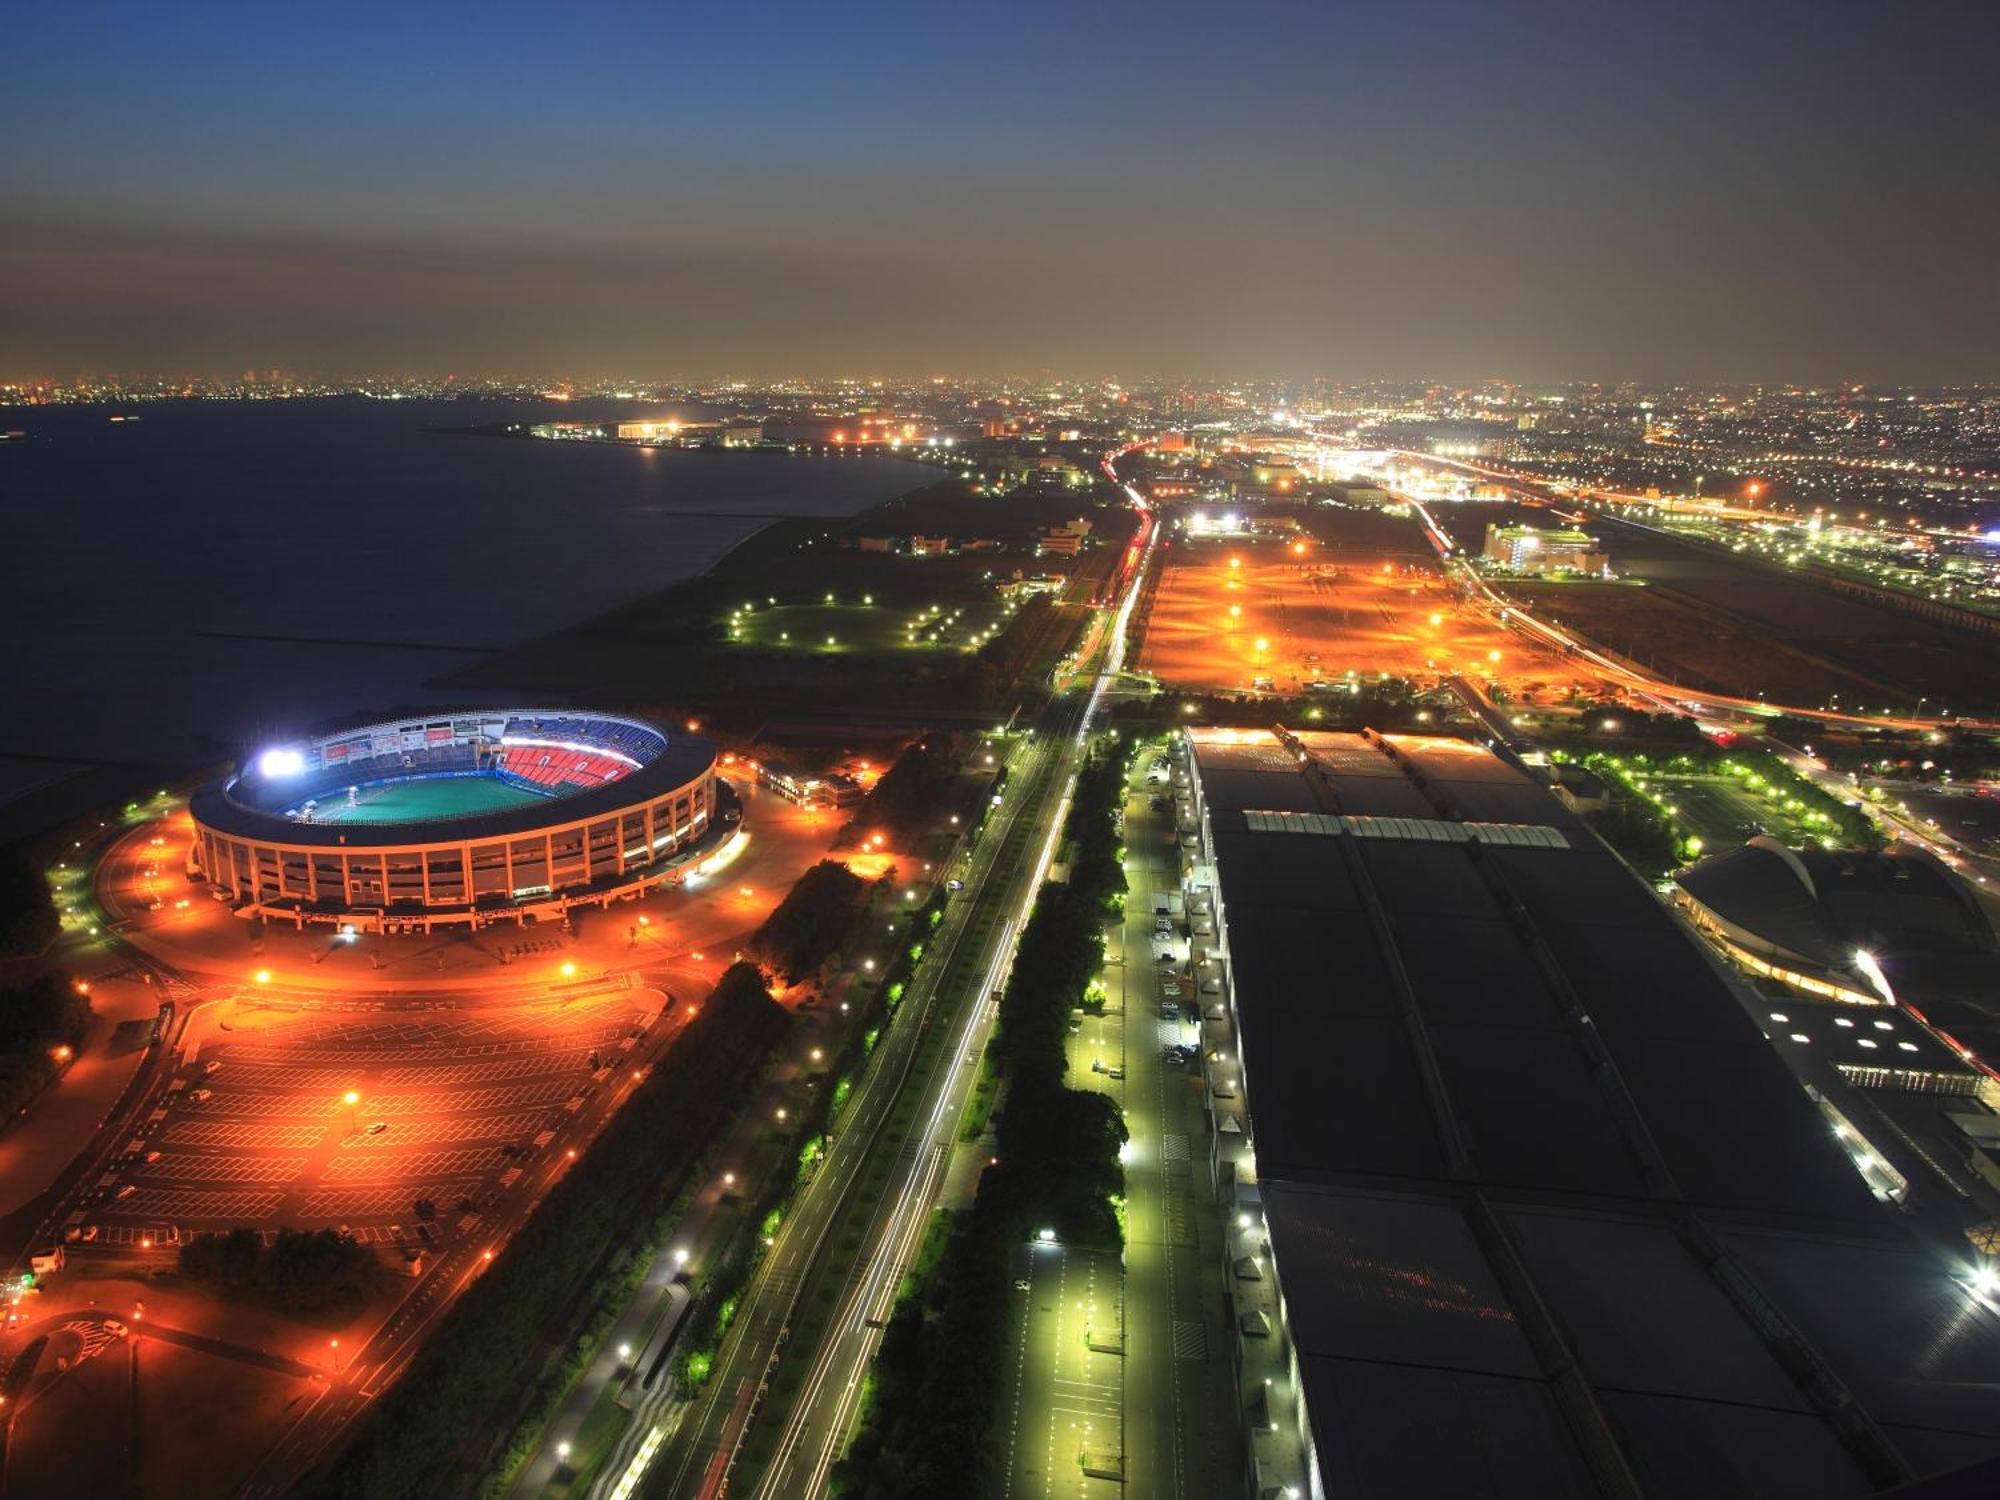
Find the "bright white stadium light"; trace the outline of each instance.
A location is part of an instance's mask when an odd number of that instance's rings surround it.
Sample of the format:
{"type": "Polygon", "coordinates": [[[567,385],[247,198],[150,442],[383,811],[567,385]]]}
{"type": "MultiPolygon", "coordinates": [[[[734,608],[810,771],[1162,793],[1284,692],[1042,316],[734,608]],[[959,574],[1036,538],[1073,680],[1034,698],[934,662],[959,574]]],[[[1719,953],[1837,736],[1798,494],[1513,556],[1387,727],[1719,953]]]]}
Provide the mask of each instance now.
{"type": "Polygon", "coordinates": [[[299,774],[305,767],[304,754],[296,748],[280,747],[264,751],[257,761],[260,774],[268,778],[288,777],[299,774]]]}

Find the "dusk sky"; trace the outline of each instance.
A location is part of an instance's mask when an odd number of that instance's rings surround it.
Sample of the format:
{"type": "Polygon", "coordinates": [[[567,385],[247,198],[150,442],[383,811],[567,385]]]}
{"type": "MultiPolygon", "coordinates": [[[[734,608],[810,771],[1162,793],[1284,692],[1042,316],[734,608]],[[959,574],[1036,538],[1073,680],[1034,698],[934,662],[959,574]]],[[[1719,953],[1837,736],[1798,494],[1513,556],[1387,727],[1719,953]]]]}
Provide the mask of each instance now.
{"type": "Polygon", "coordinates": [[[2000,339],[1999,6],[1988,4],[1345,4],[784,6],[26,4],[8,6],[0,152],[0,379],[279,368],[304,372],[672,378],[1009,373],[1943,381],[1993,378],[2000,339]]]}

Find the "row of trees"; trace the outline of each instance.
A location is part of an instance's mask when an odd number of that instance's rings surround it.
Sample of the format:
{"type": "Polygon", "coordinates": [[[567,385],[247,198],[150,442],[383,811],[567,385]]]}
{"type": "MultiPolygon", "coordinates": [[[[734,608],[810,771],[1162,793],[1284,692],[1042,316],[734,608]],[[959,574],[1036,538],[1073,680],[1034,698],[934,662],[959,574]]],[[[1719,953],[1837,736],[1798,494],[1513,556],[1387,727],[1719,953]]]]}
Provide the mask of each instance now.
{"type": "Polygon", "coordinates": [[[937,1269],[896,1307],[871,1373],[873,1388],[866,1421],[834,1475],[837,1492],[877,1500],[906,1500],[965,1491],[991,1463],[1011,1283],[1010,1262],[1020,1244],[1049,1228],[1068,1243],[1116,1248],[1122,1238],[1117,1211],[1123,1181],[1118,1155],[1127,1130],[1109,1095],[1066,1088],[1063,1042],[1068,1019],[1102,969],[1102,925],[1125,889],[1116,854],[1117,814],[1132,747],[1113,744],[1082,774],[1064,836],[1079,849],[1071,883],[1044,885],[1023,932],[992,1046],[1009,1086],[997,1123],[998,1157],[981,1176],[974,1203],[958,1219],[937,1269]]]}
{"type": "Polygon", "coordinates": [[[1681,844],[1672,819],[1662,810],[1632,794],[1619,783],[1610,783],[1612,799],[1607,806],[1586,815],[1587,824],[1630,864],[1649,879],[1659,880],[1682,864],[1681,844]]]}
{"type": "Polygon", "coordinates": [[[22,847],[12,845],[0,846],[0,958],[27,956],[43,953],[59,934],[59,917],[41,869],[22,847]]]}
{"type": "Polygon", "coordinates": [[[202,1235],[180,1246],[178,1270],[186,1277],[259,1293],[285,1311],[297,1314],[351,1314],[386,1273],[378,1255],[336,1230],[280,1230],[269,1244],[247,1227],[218,1234],[202,1235]]]}
{"type": "Polygon", "coordinates": [[[1285,697],[1264,694],[1233,694],[1160,692],[1147,699],[1129,699],[1116,709],[1113,720],[1123,730],[1141,736],[1194,725],[1264,729],[1277,722],[1296,728],[1355,731],[1368,728],[1384,732],[1438,729],[1447,717],[1464,718],[1461,706],[1447,694],[1428,698],[1403,679],[1361,684],[1355,692],[1345,690],[1285,697]]]}
{"type": "MultiPolygon", "coordinates": [[[[677,1373],[683,1394],[697,1390],[705,1380],[746,1285],[763,1256],[765,1238],[774,1234],[789,1213],[793,1197],[824,1150],[826,1132],[850,1097],[856,1078],[873,1052],[884,1014],[895,1009],[922,950],[922,939],[942,918],[948,895],[941,885],[910,918],[916,940],[897,947],[878,971],[873,986],[855,984],[853,1019],[841,1032],[829,1062],[830,1087],[815,1092],[805,1108],[795,1113],[786,1159],[794,1168],[745,1187],[757,1195],[737,1234],[711,1261],[700,1299],[679,1342],[677,1373]]],[[[860,911],[835,948],[843,951],[859,925],[860,911]]]]}
{"type": "Polygon", "coordinates": [[[80,1047],[88,1031],[92,1014],[88,1000],[60,975],[44,974],[18,985],[0,989],[0,1123],[10,1120],[33,1100],[61,1071],[56,1049],[80,1047]]]}
{"type": "Polygon", "coordinates": [[[528,1406],[546,1406],[559,1396],[588,1350],[573,1347],[571,1332],[635,1248],[649,1243],[681,1183],[736,1100],[718,1081],[756,1076],[789,1022],[785,1011],[770,999],[760,970],[745,962],[732,967],[679,1038],[498,1259],[466,1289],[402,1379],[377,1403],[339,1459],[311,1485],[310,1493],[384,1500],[470,1490],[497,1428],[528,1406]]]}

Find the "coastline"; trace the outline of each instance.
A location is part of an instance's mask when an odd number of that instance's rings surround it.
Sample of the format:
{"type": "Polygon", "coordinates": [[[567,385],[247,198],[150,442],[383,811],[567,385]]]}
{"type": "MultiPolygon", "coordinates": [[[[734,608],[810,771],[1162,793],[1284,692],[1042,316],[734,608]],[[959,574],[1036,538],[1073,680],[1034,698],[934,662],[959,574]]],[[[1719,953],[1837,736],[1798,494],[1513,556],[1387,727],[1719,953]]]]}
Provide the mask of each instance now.
{"type": "Polygon", "coordinates": [[[964,487],[955,479],[941,477],[918,484],[845,517],[788,516],[759,525],[726,548],[703,571],[570,624],[497,650],[462,668],[429,677],[422,685],[432,691],[455,692],[478,688],[578,695],[590,692],[585,683],[569,690],[549,676],[549,669],[560,660],[577,661],[577,655],[610,639],[649,641],[658,645],[685,648],[707,639],[696,609],[703,596],[717,589],[732,573],[746,565],[774,567],[808,539],[833,542],[839,534],[866,526],[884,510],[910,504],[934,490],[958,495],[964,487]]]}

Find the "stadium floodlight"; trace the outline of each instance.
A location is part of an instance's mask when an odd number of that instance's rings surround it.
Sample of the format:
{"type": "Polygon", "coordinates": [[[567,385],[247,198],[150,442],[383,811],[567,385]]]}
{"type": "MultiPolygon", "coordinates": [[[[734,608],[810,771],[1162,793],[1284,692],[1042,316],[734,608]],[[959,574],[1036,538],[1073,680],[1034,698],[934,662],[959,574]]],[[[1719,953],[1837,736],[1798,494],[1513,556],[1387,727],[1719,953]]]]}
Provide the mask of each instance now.
{"type": "Polygon", "coordinates": [[[290,747],[278,747],[264,751],[258,759],[257,763],[260,774],[267,778],[278,778],[298,775],[305,767],[304,755],[300,750],[290,747]]]}

